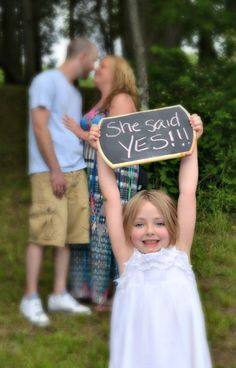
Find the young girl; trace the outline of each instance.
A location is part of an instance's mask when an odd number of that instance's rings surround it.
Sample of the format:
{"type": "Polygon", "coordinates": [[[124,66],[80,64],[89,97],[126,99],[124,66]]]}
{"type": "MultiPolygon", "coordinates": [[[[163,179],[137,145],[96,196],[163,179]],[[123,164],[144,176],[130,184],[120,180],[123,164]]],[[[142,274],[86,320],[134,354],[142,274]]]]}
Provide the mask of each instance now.
{"type": "MultiPolygon", "coordinates": [[[[197,144],[190,156],[182,157],[179,173],[179,196],[177,208],[171,198],[161,191],[153,190],[144,190],[137,194],[128,202],[123,210],[113,171],[109,168],[98,154],[98,163],[99,181],[105,201],[105,211],[109,234],[114,254],[118,263],[120,275],[113,306],[111,325],[110,356],[109,368],[211,368],[211,362],[205,330],[204,319],[195,279],[189,260],[194,231],[196,215],[196,192],[198,177],[197,144]]],[[[198,138],[202,135],[203,129],[201,118],[195,114],[190,117],[190,122],[198,138]]],[[[90,134],[90,141],[96,141],[99,136],[99,127],[92,127],[90,134]]]]}

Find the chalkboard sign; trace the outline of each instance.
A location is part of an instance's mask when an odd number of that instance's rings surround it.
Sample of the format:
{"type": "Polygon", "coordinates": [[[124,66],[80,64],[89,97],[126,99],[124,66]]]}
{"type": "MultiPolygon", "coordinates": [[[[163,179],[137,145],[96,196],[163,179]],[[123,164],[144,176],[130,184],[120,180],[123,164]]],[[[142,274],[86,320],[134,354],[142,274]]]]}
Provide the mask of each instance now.
{"type": "Polygon", "coordinates": [[[180,105],[168,107],[153,110],[149,110],[120,116],[110,117],[102,119],[100,123],[101,137],[98,143],[98,148],[104,159],[110,167],[114,168],[174,158],[191,154],[194,142],[194,133],[189,121],[189,113],[180,105]]]}

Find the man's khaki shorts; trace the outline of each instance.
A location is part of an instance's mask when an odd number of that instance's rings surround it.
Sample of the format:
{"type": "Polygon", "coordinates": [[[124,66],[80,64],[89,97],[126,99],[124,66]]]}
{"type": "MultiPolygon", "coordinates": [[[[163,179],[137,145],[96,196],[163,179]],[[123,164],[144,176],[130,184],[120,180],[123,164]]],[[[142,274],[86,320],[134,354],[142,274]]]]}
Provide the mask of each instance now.
{"type": "Polygon", "coordinates": [[[87,178],[85,170],[80,170],[74,172],[64,173],[66,181],[67,189],[65,195],[60,199],[55,196],[53,192],[49,173],[42,173],[31,175],[32,199],[32,203],[29,215],[29,242],[41,245],[63,246],[67,244],[89,243],[89,198],[88,193],[87,178]]]}

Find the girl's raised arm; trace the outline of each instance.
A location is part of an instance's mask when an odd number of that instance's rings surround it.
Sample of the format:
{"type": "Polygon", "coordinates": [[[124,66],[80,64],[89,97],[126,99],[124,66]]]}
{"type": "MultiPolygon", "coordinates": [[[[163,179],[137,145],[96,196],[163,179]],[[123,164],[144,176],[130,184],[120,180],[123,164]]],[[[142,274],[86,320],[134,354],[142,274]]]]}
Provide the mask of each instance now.
{"type": "Polygon", "coordinates": [[[112,245],[113,252],[118,264],[120,273],[122,272],[123,264],[130,256],[130,250],[126,242],[123,225],[122,205],[114,171],[109,167],[107,165],[98,152],[97,151],[98,171],[99,183],[104,199],[106,221],[108,229],[109,235],[112,245]]]}
{"type": "MultiPolygon", "coordinates": [[[[181,161],[179,173],[179,196],[178,201],[177,208],[179,227],[179,233],[177,241],[177,247],[186,251],[190,255],[194,232],[196,220],[196,192],[198,180],[198,167],[197,146],[197,142],[195,142],[195,146],[192,154],[183,158],[181,161]]],[[[203,129],[203,125],[201,120],[198,115],[195,114],[190,117],[190,122],[192,126],[196,133],[196,137],[198,138],[202,135],[203,129]]]]}

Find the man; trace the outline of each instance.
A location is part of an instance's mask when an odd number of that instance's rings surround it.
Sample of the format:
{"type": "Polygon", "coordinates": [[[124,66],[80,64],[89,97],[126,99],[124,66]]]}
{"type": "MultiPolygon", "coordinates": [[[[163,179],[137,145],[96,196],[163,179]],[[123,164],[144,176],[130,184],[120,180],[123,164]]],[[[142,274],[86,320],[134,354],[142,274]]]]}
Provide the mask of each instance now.
{"type": "Polygon", "coordinates": [[[64,311],[74,313],[90,313],[90,309],[77,302],[66,290],[66,284],[70,253],[68,244],[89,243],[89,206],[86,174],[84,170],[86,166],[83,157],[83,142],[63,125],[63,117],[66,113],[77,121],[81,118],[81,96],[72,83],[78,78],[86,78],[93,68],[98,55],[96,47],[89,41],[83,38],[78,38],[71,41],[68,47],[66,60],[60,68],[43,72],[34,78],[29,90],[29,107],[30,111],[29,134],[29,172],[31,176],[32,196],[32,205],[30,210],[29,229],[29,243],[26,254],[26,291],[20,305],[20,310],[24,317],[34,324],[40,326],[47,326],[50,322],[49,318],[43,309],[38,292],[38,282],[44,246],[55,246],[54,277],[54,289],[48,300],[48,310],[52,312],[57,311],[64,311]]]}

